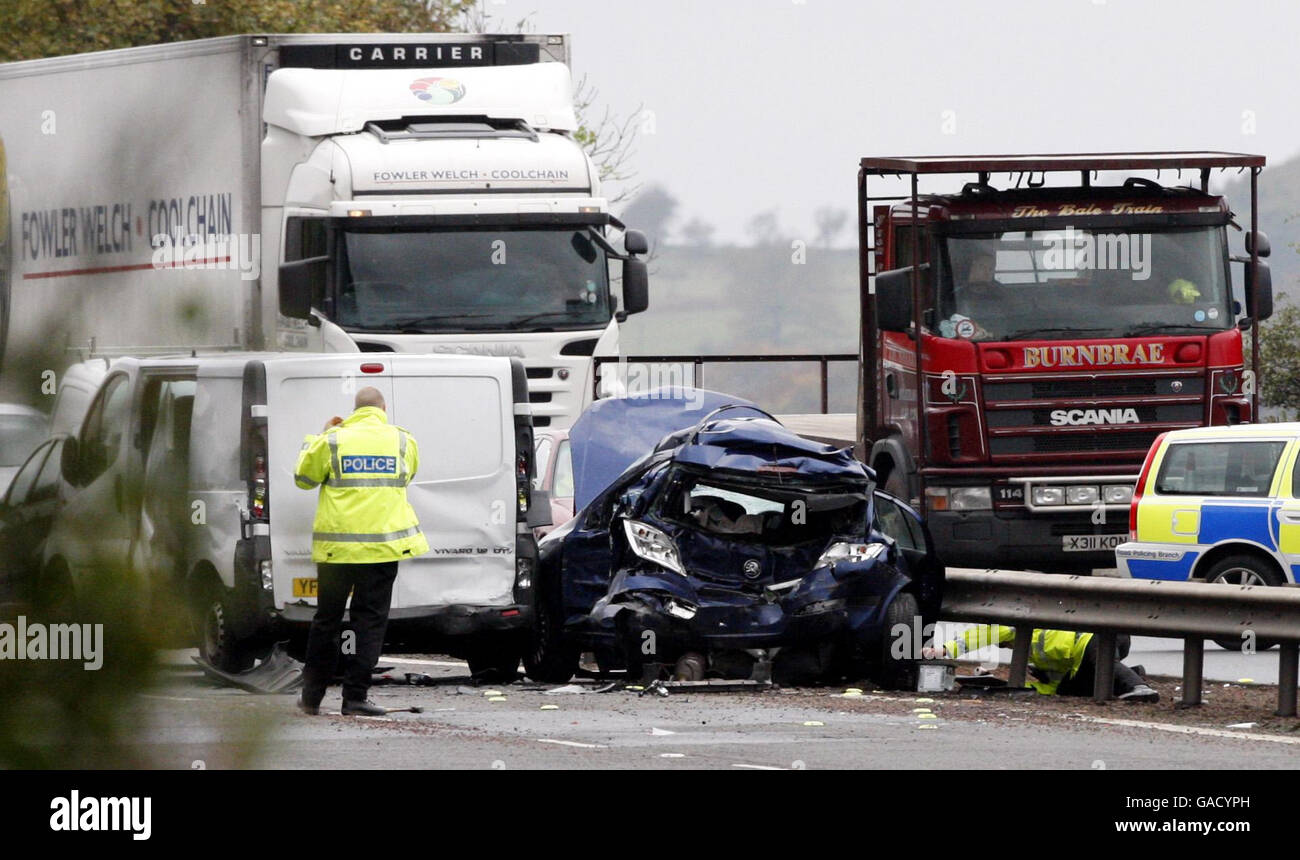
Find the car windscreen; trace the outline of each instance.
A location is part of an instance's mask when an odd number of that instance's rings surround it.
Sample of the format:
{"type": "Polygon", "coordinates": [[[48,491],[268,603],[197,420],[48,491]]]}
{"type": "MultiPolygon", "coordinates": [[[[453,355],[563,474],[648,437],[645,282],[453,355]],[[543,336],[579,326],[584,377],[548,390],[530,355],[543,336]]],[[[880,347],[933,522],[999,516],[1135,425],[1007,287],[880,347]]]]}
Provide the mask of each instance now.
{"type": "Polygon", "coordinates": [[[683,475],[679,482],[669,482],[672,487],[661,502],[660,515],[688,527],[729,540],[783,546],[801,544],[838,535],[865,535],[867,531],[868,495],[864,492],[838,485],[819,491],[795,490],[719,480],[711,476],[683,475]]]}
{"type": "Polygon", "coordinates": [[[1190,495],[1259,497],[1268,495],[1278,462],[1286,445],[1284,441],[1226,441],[1222,442],[1201,442],[1171,443],[1165,455],[1155,483],[1155,492],[1159,495],[1190,495]]]}
{"type": "Polygon", "coordinates": [[[9,467],[20,466],[47,436],[47,422],[43,417],[24,414],[0,414],[0,467],[9,467]]]}

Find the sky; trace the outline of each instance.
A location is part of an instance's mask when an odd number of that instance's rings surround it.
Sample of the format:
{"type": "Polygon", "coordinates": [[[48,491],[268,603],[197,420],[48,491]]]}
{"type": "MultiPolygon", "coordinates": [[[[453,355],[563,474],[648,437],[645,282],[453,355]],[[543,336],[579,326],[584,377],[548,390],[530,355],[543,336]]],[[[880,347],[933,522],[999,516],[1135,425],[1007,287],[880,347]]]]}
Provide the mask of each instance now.
{"type": "MultiPolygon", "coordinates": [[[[717,242],[748,244],[747,222],[757,214],[774,210],[787,235],[813,237],[813,214],[820,206],[854,211],[857,161],[867,155],[893,155],[1220,149],[1263,153],[1274,164],[1300,153],[1300,50],[1300,4],[1286,0],[1226,2],[1199,0],[909,0],[905,3],[861,0],[483,0],[504,30],[523,18],[534,32],[572,34],[575,77],[586,76],[599,91],[597,108],[640,119],[633,165],[640,183],[662,185],[681,202],[677,226],[696,216],[717,226],[717,242]]],[[[851,225],[838,243],[853,242],[851,225]]]]}

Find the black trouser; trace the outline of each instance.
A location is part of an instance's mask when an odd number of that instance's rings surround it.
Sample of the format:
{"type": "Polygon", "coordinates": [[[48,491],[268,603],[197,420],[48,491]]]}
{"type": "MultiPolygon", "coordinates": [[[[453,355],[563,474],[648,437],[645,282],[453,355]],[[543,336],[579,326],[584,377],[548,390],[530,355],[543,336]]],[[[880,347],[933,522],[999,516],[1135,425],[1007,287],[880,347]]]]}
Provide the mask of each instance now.
{"type": "Polygon", "coordinates": [[[340,631],[349,593],[351,593],[350,626],[355,636],[354,647],[344,648],[345,665],[343,695],[345,702],[366,700],[373,670],[381,654],[385,636],[393,586],[397,573],[397,561],[380,563],[358,564],[318,563],[318,604],[309,633],[304,671],[304,701],[317,706],[336,674],[340,652],[340,631]]]}
{"type": "MultiPolygon", "coordinates": [[[[1091,696],[1094,690],[1097,662],[1097,639],[1095,634],[1086,647],[1081,665],[1074,676],[1063,681],[1057,688],[1058,695],[1091,696]]],[[[1146,683],[1141,677],[1121,661],[1128,656],[1131,642],[1128,634],[1117,634],[1116,639],[1116,655],[1114,663],[1114,695],[1120,695],[1130,692],[1137,686],[1146,683]]]]}

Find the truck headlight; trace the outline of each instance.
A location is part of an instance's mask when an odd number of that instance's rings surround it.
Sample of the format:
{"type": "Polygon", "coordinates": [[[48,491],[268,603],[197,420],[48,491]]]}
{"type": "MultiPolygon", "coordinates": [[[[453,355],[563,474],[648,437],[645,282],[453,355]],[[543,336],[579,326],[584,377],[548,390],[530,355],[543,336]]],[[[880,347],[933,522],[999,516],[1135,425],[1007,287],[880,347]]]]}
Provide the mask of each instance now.
{"type": "Polygon", "coordinates": [[[1042,486],[1040,487],[1034,487],[1032,491],[1032,500],[1035,505],[1044,506],[1059,506],[1065,504],[1065,491],[1064,487],[1056,486],[1042,486]]]}
{"type": "Polygon", "coordinates": [[[1088,485],[1074,485],[1066,488],[1066,500],[1069,505],[1089,505],[1094,504],[1100,499],[1100,492],[1098,486],[1088,485]]]}
{"type": "Polygon", "coordinates": [[[1131,503],[1133,494],[1133,486],[1129,485],[1107,485],[1102,487],[1102,498],[1105,504],[1112,505],[1126,505],[1131,503]]]}
{"type": "Polygon", "coordinates": [[[623,523],[629,546],[638,556],[684,576],[687,575],[674,542],[662,531],[639,521],[625,519],[623,523]]]}
{"type": "Polygon", "coordinates": [[[969,510],[990,510],[992,506],[991,488],[987,487],[952,487],[949,492],[949,509],[954,511],[969,510]]]}
{"type": "Polygon", "coordinates": [[[814,570],[829,566],[840,561],[860,562],[876,558],[885,551],[886,547],[883,543],[858,543],[838,542],[833,544],[825,550],[814,566],[814,570]]]}
{"type": "Polygon", "coordinates": [[[928,508],[932,511],[955,511],[988,510],[992,509],[992,496],[990,487],[927,487],[925,493],[928,508]]]}
{"type": "Polygon", "coordinates": [[[272,560],[262,560],[259,564],[260,583],[263,590],[268,591],[273,591],[273,581],[272,560]]]}

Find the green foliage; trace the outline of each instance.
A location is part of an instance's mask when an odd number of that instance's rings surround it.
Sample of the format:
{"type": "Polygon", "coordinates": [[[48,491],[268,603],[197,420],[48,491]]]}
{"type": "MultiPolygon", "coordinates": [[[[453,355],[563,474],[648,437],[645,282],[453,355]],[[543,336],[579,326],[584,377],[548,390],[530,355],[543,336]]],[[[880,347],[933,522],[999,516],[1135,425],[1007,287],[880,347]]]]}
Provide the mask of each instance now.
{"type": "Polygon", "coordinates": [[[6,0],[0,4],[0,62],[246,33],[375,32],[447,32],[459,29],[465,15],[476,5],[473,0],[236,0],[6,0]]]}
{"type": "Polygon", "coordinates": [[[1281,295],[1273,317],[1260,327],[1260,395],[1263,405],[1280,408],[1290,415],[1300,411],[1300,306],[1287,301],[1285,295],[1281,295]]]}

